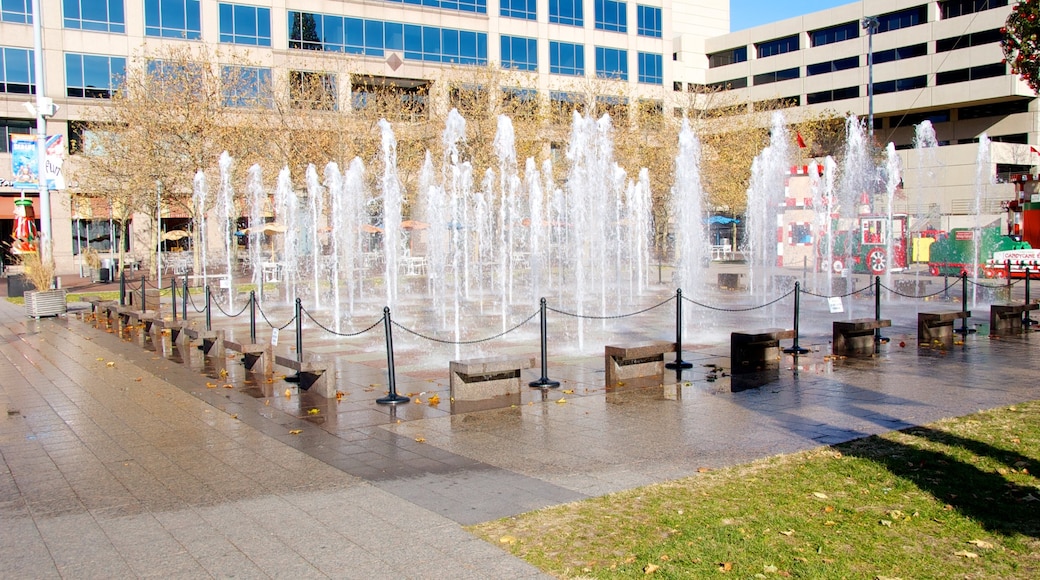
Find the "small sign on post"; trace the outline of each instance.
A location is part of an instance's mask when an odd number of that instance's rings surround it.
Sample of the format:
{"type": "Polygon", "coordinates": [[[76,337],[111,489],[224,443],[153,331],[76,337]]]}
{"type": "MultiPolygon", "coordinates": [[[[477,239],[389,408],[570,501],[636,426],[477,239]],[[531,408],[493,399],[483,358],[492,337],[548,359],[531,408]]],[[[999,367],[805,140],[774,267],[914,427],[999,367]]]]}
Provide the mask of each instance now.
{"type": "Polygon", "coordinates": [[[842,299],[843,298],[836,296],[828,298],[828,304],[830,313],[841,313],[844,311],[842,299]]]}
{"type": "Polygon", "coordinates": [[[274,328],[272,329],[271,340],[271,346],[274,347],[278,345],[279,332],[279,328],[274,328]]]}

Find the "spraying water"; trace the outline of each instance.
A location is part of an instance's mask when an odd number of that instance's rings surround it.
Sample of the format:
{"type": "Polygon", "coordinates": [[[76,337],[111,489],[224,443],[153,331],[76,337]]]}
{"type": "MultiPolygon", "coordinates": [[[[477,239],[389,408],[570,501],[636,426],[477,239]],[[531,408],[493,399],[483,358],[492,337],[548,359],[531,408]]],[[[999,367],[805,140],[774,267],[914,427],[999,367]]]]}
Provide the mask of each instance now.
{"type": "Polygon", "coordinates": [[[675,283],[692,297],[699,296],[705,288],[704,277],[700,275],[701,266],[708,258],[706,253],[709,243],[703,224],[704,210],[704,197],[699,170],[701,155],[701,148],[699,140],[691,128],[688,120],[684,116],[679,135],[679,150],[675,160],[675,178],[671,193],[671,213],[676,224],[675,233],[678,252],[675,283]]]}
{"type": "Polygon", "coordinates": [[[299,280],[299,262],[300,258],[299,245],[301,230],[298,218],[298,199],[292,187],[289,167],[284,167],[279,173],[275,194],[275,211],[276,217],[286,228],[283,240],[281,261],[283,265],[282,274],[282,279],[286,289],[286,299],[288,304],[293,305],[297,296],[297,287],[299,280]]]}
{"type": "Polygon", "coordinates": [[[784,202],[785,181],[790,165],[790,137],[782,113],[773,113],[769,145],[753,160],[750,185],[747,194],[747,226],[745,230],[745,247],[749,256],[749,293],[766,290],[769,275],[778,264],[780,258],[777,250],[776,231],[778,220],[778,208],[784,202]]]}
{"type": "Polygon", "coordinates": [[[992,169],[990,150],[990,140],[985,132],[980,136],[976,163],[974,217],[973,248],[972,277],[973,281],[972,288],[972,308],[976,308],[978,283],[981,268],[978,267],[980,260],[980,242],[982,238],[982,210],[989,193],[989,187],[995,181],[992,169]]]}
{"type": "MultiPolygon", "coordinates": [[[[929,120],[925,120],[915,127],[914,145],[917,161],[917,186],[918,192],[913,213],[915,218],[911,238],[916,241],[913,247],[915,251],[920,244],[916,240],[922,238],[922,234],[933,218],[937,221],[930,226],[936,229],[939,225],[938,205],[936,207],[936,215],[926,211],[921,201],[923,197],[922,193],[926,184],[934,184],[936,180],[936,170],[939,166],[938,157],[938,143],[933,126],[929,120]]],[[[915,287],[919,287],[920,272],[915,270],[915,287]]],[[[914,251],[912,258],[916,260],[920,259],[914,251]]]]}
{"type": "Polygon", "coordinates": [[[206,280],[207,256],[207,247],[208,241],[206,233],[206,206],[208,193],[206,180],[204,172],[200,170],[196,174],[193,181],[193,199],[194,213],[196,217],[196,226],[195,247],[199,249],[199,259],[203,280],[206,280]]]}
{"type": "Polygon", "coordinates": [[[322,269],[321,258],[323,254],[320,233],[326,230],[322,190],[315,166],[310,163],[306,170],[306,178],[310,216],[311,263],[313,284],[312,290],[315,310],[321,307],[321,291],[322,269]]]}
{"type": "Polygon", "coordinates": [[[220,234],[223,241],[223,259],[225,263],[225,272],[228,278],[229,287],[227,308],[230,312],[233,308],[234,294],[231,290],[231,278],[234,272],[232,267],[235,229],[232,222],[237,216],[234,206],[233,198],[234,194],[231,184],[231,168],[233,160],[225,150],[219,158],[220,180],[220,188],[218,194],[218,200],[216,208],[216,216],[220,229],[220,234]]]}
{"type": "Polygon", "coordinates": [[[331,218],[329,226],[331,230],[330,235],[331,246],[330,261],[332,295],[334,315],[334,329],[340,333],[341,310],[341,294],[340,290],[341,266],[345,267],[347,261],[345,255],[349,251],[350,244],[346,238],[348,226],[352,228],[351,232],[357,231],[356,224],[343,222],[347,221],[352,222],[345,207],[342,176],[336,163],[331,162],[326,165],[324,172],[324,182],[330,198],[330,204],[331,218]]]}
{"type": "Polygon", "coordinates": [[[892,288],[892,274],[895,264],[895,243],[896,233],[893,229],[895,224],[893,218],[895,203],[895,194],[901,182],[901,168],[900,159],[897,154],[894,143],[889,142],[886,147],[886,171],[887,219],[886,262],[884,273],[884,283],[887,288],[892,288]]]}
{"type": "Polygon", "coordinates": [[[387,306],[393,308],[398,298],[398,242],[400,238],[403,196],[401,184],[397,172],[397,142],[389,122],[380,119],[383,172],[380,182],[383,206],[383,225],[384,231],[383,240],[386,298],[387,306]]]}
{"type": "Polygon", "coordinates": [[[247,191],[249,206],[249,225],[248,232],[250,265],[252,270],[252,285],[259,290],[261,302],[263,300],[262,283],[262,245],[264,237],[264,206],[267,199],[262,182],[262,171],[260,166],[257,164],[250,167],[248,171],[247,191]]]}

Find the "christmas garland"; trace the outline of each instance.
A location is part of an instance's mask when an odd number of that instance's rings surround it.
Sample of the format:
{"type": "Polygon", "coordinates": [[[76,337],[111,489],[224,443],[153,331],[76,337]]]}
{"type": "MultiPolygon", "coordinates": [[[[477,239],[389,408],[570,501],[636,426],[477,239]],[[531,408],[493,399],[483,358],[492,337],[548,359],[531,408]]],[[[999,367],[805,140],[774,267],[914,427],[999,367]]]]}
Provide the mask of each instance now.
{"type": "Polygon", "coordinates": [[[1004,37],[1001,43],[1006,63],[1010,65],[1012,73],[1016,74],[1036,92],[1040,92],[1040,48],[1037,43],[1040,36],[1040,0],[1022,0],[1012,7],[1012,11],[1001,31],[1004,37]]]}

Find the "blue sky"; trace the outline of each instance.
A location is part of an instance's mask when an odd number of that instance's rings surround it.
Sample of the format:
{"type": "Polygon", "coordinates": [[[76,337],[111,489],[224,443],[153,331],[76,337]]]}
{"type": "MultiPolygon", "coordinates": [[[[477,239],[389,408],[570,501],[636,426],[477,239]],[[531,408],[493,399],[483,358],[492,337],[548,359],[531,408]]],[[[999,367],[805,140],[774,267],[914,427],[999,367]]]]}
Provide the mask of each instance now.
{"type": "Polygon", "coordinates": [[[800,0],[796,1],[776,0],[730,0],[731,18],[731,31],[741,30],[752,27],[841,5],[852,3],[855,0],[800,0]]]}

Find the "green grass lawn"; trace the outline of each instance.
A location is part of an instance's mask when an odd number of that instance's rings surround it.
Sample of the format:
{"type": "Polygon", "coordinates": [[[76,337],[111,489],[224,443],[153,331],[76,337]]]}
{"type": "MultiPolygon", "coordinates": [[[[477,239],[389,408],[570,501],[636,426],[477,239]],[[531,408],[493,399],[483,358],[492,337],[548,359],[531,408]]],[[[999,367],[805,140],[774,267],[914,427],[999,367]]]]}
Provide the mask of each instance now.
{"type": "Polygon", "coordinates": [[[1040,578],[1040,402],[1032,402],[796,454],[772,457],[750,464],[714,471],[690,467],[695,476],[473,526],[470,531],[558,577],[575,578],[659,577],[820,578],[1040,578]]]}

